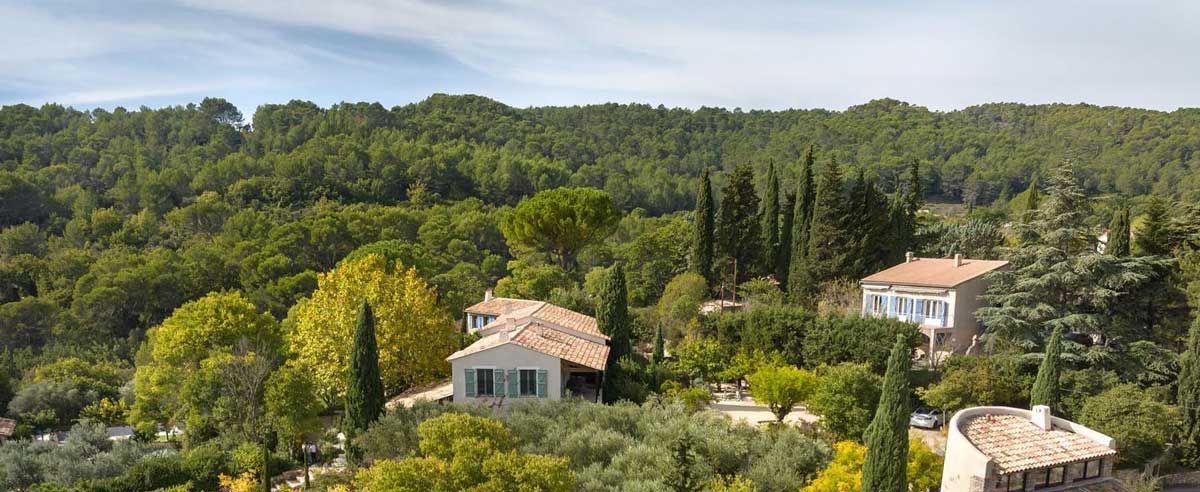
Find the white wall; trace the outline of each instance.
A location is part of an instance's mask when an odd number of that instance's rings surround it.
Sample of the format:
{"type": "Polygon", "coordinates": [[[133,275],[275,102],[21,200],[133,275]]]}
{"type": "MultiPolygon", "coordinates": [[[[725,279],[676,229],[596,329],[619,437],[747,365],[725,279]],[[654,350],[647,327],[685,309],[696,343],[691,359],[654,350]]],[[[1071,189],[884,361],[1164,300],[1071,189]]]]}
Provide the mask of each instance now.
{"type": "Polygon", "coordinates": [[[458,403],[507,404],[507,385],[503,391],[497,389],[495,397],[467,397],[465,391],[465,369],[474,367],[502,369],[506,371],[510,369],[543,369],[547,371],[547,399],[558,400],[562,395],[563,379],[560,359],[524,348],[512,342],[466,356],[452,361],[453,402],[458,403]]]}

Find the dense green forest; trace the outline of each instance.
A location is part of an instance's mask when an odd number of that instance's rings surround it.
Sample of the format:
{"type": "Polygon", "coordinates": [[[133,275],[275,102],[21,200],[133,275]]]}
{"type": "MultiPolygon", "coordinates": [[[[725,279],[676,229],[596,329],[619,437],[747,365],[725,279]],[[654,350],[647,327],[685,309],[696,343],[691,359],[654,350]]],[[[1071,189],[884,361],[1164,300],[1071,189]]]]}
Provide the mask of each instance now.
{"type": "MultiPolygon", "coordinates": [[[[436,95],[419,103],[388,109],[373,103],[263,105],[248,119],[221,98],[182,107],[80,111],[56,105],[0,107],[0,413],[19,418],[19,435],[74,426],[80,442],[102,441],[93,423],[134,425],[145,440],[163,423],[187,424],[186,458],[154,462],[145,443],[78,451],[113,464],[62,474],[79,449],[38,447],[40,474],[15,477],[0,466],[0,484],[93,481],[90,490],[143,490],[123,484],[165,466],[198,490],[216,490],[213,472],[266,468],[258,448],[274,448],[279,460],[295,460],[295,444],[321,427],[309,419],[341,410],[347,361],[327,354],[349,350],[353,325],[376,332],[378,368],[387,397],[444,376],[444,357],[457,343],[454,320],[490,286],[500,295],[547,300],[597,317],[620,349],[610,366],[605,396],[641,403],[653,415],[712,397],[694,382],[742,381],[765,365],[758,387],[789,378],[822,382],[801,398],[828,420],[821,440],[786,434],[771,439],[804,441],[803,451],[789,456],[777,443],[751,437],[732,465],[702,452],[706,481],[734,474],[769,483],[773,471],[745,460],[770,456],[768,466],[808,470],[779,482],[778,490],[794,490],[829,460],[833,439],[860,441],[876,402],[880,378],[888,368],[894,418],[909,393],[949,411],[971,404],[1024,404],[1044,398],[1066,414],[1104,423],[1110,415],[1175,413],[1174,392],[1196,391],[1200,332],[1186,334],[1200,291],[1200,190],[1200,110],[1156,111],[1076,105],[988,104],[945,113],[883,99],[842,111],[683,109],[618,104],[518,109],[482,97],[436,95]],[[988,328],[989,358],[952,358],[913,390],[899,383],[903,349],[922,343],[910,324],[857,317],[857,278],[902,259],[905,249],[936,257],[956,254],[1013,261],[979,315],[988,328]],[[697,302],[733,291],[759,306],[746,312],[699,317],[697,302]],[[1063,346],[1062,397],[1037,365],[1063,346]],[[256,393],[221,380],[228,373],[257,375],[256,393]],[[237,465],[181,470],[213,456],[237,465]],[[1096,252],[1096,236],[1107,230],[1113,238],[1105,255],[1096,252]],[[856,393],[849,403],[831,396],[841,385],[856,393]],[[1030,396],[1034,372],[1042,382],[1030,396]],[[1140,408],[1113,408],[1130,400],[1140,408]]],[[[621,489],[620,461],[676,453],[638,442],[646,436],[615,426],[606,458],[572,457],[573,472],[596,490],[621,489]]],[[[360,426],[367,458],[394,431],[414,447],[421,416],[388,413],[393,429],[360,426]]],[[[725,426],[697,415],[673,423],[672,439],[708,441],[725,426]]],[[[507,422],[521,435],[537,412],[637,412],[636,406],[613,410],[536,408],[507,422]]],[[[1169,437],[1150,435],[1130,465],[1150,460],[1169,437]]],[[[547,452],[540,437],[525,436],[524,452],[547,452]]],[[[402,459],[406,451],[379,450],[379,458],[402,459]]]]}

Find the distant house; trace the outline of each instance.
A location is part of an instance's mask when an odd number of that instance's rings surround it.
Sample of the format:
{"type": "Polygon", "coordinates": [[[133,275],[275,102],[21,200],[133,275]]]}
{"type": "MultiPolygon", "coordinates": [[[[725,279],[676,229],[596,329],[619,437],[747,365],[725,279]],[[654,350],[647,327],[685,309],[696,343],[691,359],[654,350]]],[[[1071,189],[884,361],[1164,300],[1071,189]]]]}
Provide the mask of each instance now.
{"type": "Polygon", "coordinates": [[[746,306],[744,303],[732,300],[719,299],[706,301],[700,304],[699,311],[702,315],[706,315],[716,313],[731,312],[743,310],[746,306]]]}
{"type": "Polygon", "coordinates": [[[4,442],[12,437],[16,425],[16,421],[12,419],[0,418],[0,443],[4,442]]]}
{"type": "Polygon", "coordinates": [[[108,440],[113,441],[123,441],[132,439],[135,433],[133,428],[129,426],[111,426],[106,428],[106,432],[108,440]]]}
{"type": "Polygon", "coordinates": [[[1037,406],[1030,410],[1005,407],[977,407],[958,411],[949,423],[941,492],[1007,492],[1024,491],[1129,492],[1128,488],[1113,476],[1112,472],[1117,453],[1117,443],[1110,437],[1076,423],[1052,416],[1049,407],[1037,406]]]}
{"type": "Polygon", "coordinates": [[[560,399],[566,394],[573,394],[596,402],[600,396],[600,388],[609,352],[608,337],[600,332],[594,318],[546,302],[493,297],[489,290],[484,301],[466,309],[467,331],[480,335],[481,339],[447,357],[452,366],[453,401],[457,403],[477,403],[503,407],[515,399],[529,398],[560,399]]]}
{"type": "Polygon", "coordinates": [[[980,297],[989,285],[986,274],[1008,266],[1008,261],[966,259],[958,255],[950,259],[916,257],[908,253],[905,262],[866,277],[860,281],[863,296],[862,315],[892,318],[918,324],[926,339],[931,362],[940,352],[963,353],[974,343],[976,337],[982,330],[974,312],[983,305],[980,297]]]}

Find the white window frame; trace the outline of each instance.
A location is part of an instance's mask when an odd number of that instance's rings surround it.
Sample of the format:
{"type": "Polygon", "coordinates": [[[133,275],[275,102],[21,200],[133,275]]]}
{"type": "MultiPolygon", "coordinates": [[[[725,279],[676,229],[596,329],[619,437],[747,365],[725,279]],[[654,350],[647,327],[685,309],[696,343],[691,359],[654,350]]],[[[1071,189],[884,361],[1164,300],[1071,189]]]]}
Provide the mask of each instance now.
{"type": "Polygon", "coordinates": [[[899,315],[908,315],[912,309],[915,305],[915,301],[911,298],[907,297],[896,296],[896,313],[899,315]]]}
{"type": "Polygon", "coordinates": [[[886,297],[882,295],[876,294],[870,294],[871,298],[871,305],[870,312],[873,314],[882,314],[886,312],[886,297]]]}
{"type": "Polygon", "coordinates": [[[495,385],[495,371],[499,369],[495,366],[476,366],[471,368],[475,371],[476,389],[475,393],[477,397],[497,397],[495,385]],[[483,388],[480,382],[480,370],[489,370],[490,372],[487,381],[488,386],[493,390],[487,394],[483,393],[483,388]]]}
{"type": "Polygon", "coordinates": [[[945,301],[939,300],[926,299],[923,305],[923,311],[922,315],[926,318],[936,318],[941,316],[941,307],[945,301]]]}

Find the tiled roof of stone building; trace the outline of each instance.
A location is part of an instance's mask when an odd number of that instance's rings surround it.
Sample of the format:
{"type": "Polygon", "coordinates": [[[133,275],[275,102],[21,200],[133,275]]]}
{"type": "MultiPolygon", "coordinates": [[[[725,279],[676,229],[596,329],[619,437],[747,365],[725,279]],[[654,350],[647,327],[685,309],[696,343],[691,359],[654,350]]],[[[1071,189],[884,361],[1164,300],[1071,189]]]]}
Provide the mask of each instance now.
{"type": "MultiPolygon", "coordinates": [[[[996,414],[975,416],[965,424],[963,434],[978,450],[993,460],[1002,474],[1046,467],[1116,455],[1115,450],[1086,436],[1064,429],[1054,427],[1047,431],[1041,429],[1029,419],[1018,415],[996,414]]],[[[1106,489],[1095,489],[1099,492],[1106,489]]]]}
{"type": "Polygon", "coordinates": [[[1008,265],[1008,261],[994,260],[923,258],[915,258],[911,260],[876,273],[862,279],[862,283],[895,284],[928,287],[951,288],[985,274],[1008,265]]]}
{"type": "Polygon", "coordinates": [[[503,315],[516,310],[544,304],[544,302],[540,301],[499,297],[496,297],[477,303],[465,309],[465,312],[476,314],[495,316],[503,315]]]}
{"type": "Polygon", "coordinates": [[[587,340],[553,328],[539,325],[534,322],[520,326],[511,331],[507,330],[496,332],[482,338],[469,346],[450,355],[446,360],[454,360],[507,344],[514,344],[541,353],[597,370],[604,370],[609,352],[607,345],[587,340]]]}
{"type": "MultiPolygon", "coordinates": [[[[556,325],[585,334],[604,339],[609,339],[598,328],[595,318],[547,302],[512,299],[495,298],[480,304],[494,303],[498,300],[507,302],[485,306],[485,309],[494,310],[509,309],[494,315],[498,318],[482,328],[488,332],[493,328],[512,324],[516,321],[527,318],[532,318],[556,325]]],[[[471,307],[466,311],[474,312],[471,307]]]]}

